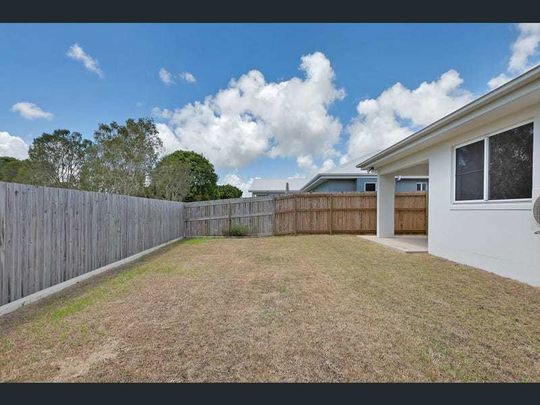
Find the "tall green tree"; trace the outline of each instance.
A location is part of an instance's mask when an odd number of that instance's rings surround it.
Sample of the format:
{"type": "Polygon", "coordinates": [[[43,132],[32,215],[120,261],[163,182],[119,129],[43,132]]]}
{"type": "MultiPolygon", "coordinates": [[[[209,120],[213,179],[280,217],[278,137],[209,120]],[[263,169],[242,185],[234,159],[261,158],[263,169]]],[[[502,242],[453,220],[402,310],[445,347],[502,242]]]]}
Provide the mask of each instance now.
{"type": "Polygon", "coordinates": [[[88,158],[83,166],[82,179],[84,189],[137,196],[145,195],[147,184],[158,159],[158,154],[162,144],[153,120],[147,119],[128,119],[123,126],[114,121],[110,124],[101,124],[94,134],[94,145],[89,148],[88,158]]]}
{"type": "Polygon", "coordinates": [[[34,184],[31,163],[27,160],[21,160],[11,157],[0,157],[0,181],[9,182],[14,182],[28,184],[34,184]]]}
{"type": "Polygon", "coordinates": [[[183,162],[170,159],[165,161],[161,160],[152,172],[150,185],[148,189],[148,197],[153,198],[164,199],[174,201],[183,201],[189,192],[190,186],[190,171],[188,166],[183,162]]]}
{"type": "Polygon", "coordinates": [[[29,157],[32,167],[32,176],[35,183],[49,186],[79,188],[81,171],[84,161],[86,157],[86,153],[92,142],[83,138],[79,132],[71,132],[65,129],[57,129],[52,134],[44,133],[40,136],[34,139],[29,149],[29,157]]]}
{"type": "Polygon", "coordinates": [[[162,158],[159,164],[169,164],[173,162],[186,165],[189,169],[190,174],[189,191],[184,201],[198,201],[209,200],[217,198],[217,181],[218,177],[212,164],[202,155],[192,151],[180,151],[180,150],[162,158]]]}
{"type": "Polygon", "coordinates": [[[226,185],[218,185],[217,188],[217,198],[220,199],[225,199],[238,198],[242,197],[242,190],[234,186],[229,184],[224,184],[226,185]]]}

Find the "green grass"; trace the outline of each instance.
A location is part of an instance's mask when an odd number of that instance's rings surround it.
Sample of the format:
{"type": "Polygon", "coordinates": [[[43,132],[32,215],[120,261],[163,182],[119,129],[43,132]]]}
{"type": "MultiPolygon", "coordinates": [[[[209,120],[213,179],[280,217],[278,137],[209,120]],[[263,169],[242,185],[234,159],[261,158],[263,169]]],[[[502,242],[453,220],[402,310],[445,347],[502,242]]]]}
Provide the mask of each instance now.
{"type": "Polygon", "coordinates": [[[208,242],[217,238],[215,237],[195,237],[197,238],[192,238],[183,240],[177,243],[179,243],[185,245],[196,245],[208,242]]]}
{"type": "MultiPolygon", "coordinates": [[[[144,275],[151,271],[161,272],[165,274],[177,272],[178,268],[172,265],[155,266],[152,259],[172,247],[166,247],[122,268],[115,274],[107,279],[102,283],[92,287],[82,295],[69,298],[58,304],[45,314],[48,321],[53,321],[57,322],[81,312],[94,305],[126,292],[129,288],[134,279],[144,275]]],[[[202,238],[186,239],[175,243],[174,246],[183,245],[196,245],[207,242],[213,238],[200,237],[202,238]]]]}
{"type": "Polygon", "coordinates": [[[33,304],[0,319],[0,381],[310,381],[539,381],[540,341],[540,298],[538,289],[482,271],[426,255],[407,255],[352,236],[315,235],[311,236],[234,239],[226,238],[195,238],[174,243],[120,269],[98,276],[39,303],[33,304]],[[79,376],[62,374],[62,370],[71,369],[75,363],[83,370],[79,376]]]}

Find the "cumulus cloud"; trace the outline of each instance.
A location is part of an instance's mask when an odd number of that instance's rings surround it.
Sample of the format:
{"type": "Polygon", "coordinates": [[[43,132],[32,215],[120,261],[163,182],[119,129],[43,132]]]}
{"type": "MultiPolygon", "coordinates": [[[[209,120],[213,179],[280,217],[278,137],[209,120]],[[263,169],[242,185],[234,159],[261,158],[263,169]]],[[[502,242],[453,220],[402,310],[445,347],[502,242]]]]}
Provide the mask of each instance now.
{"type": "Polygon", "coordinates": [[[175,77],[179,78],[184,81],[191,84],[196,82],[196,78],[192,73],[188,72],[183,72],[176,75],[170,72],[166,68],[161,68],[158,73],[161,81],[168,86],[176,84],[175,77]]]}
{"type": "Polygon", "coordinates": [[[192,73],[188,72],[184,72],[179,74],[179,77],[185,81],[189,83],[194,83],[196,82],[196,78],[195,77],[192,73]]]}
{"type": "Polygon", "coordinates": [[[363,100],[357,106],[357,115],[348,127],[349,138],[347,155],[340,160],[345,163],[352,156],[361,156],[374,153],[399,141],[418,129],[429,124],[455,110],[472,100],[472,94],[462,87],[463,80],[457,71],[449,70],[432,82],[423,82],[417,88],[410,90],[398,82],[381,93],[377,98],[363,100]]]}
{"type": "Polygon", "coordinates": [[[159,77],[162,82],[167,85],[171,85],[175,84],[175,82],[172,74],[164,68],[161,68],[159,71],[159,77]]]}
{"type": "Polygon", "coordinates": [[[82,47],[78,43],[74,43],[67,51],[67,56],[75,60],[80,62],[84,65],[86,69],[102,78],[104,74],[99,65],[99,62],[84,51],[82,47]]]}
{"type": "Polygon", "coordinates": [[[296,161],[298,166],[303,172],[302,177],[310,177],[317,173],[328,171],[336,166],[334,160],[329,158],[329,159],[324,160],[320,166],[316,164],[314,160],[311,155],[303,155],[297,157],[296,161]]]}
{"type": "Polygon", "coordinates": [[[18,102],[12,106],[11,111],[18,113],[24,118],[29,120],[40,119],[46,119],[50,120],[55,116],[51,113],[45,111],[35,104],[28,102],[18,102]]]}
{"type": "Polygon", "coordinates": [[[15,136],[11,135],[5,131],[0,131],[0,156],[7,156],[14,157],[20,159],[26,159],[28,156],[28,150],[29,146],[22,138],[15,136]]]}
{"type": "Polygon", "coordinates": [[[251,186],[253,182],[254,178],[251,178],[247,180],[244,180],[234,173],[229,173],[224,176],[222,180],[218,181],[218,184],[229,184],[234,186],[238,188],[243,191],[242,197],[248,197],[251,193],[247,192],[251,186]]]}
{"type": "Polygon", "coordinates": [[[345,92],[334,85],[334,72],[329,61],[323,53],[315,52],[301,58],[300,70],[305,74],[304,78],[294,77],[288,80],[279,82],[267,82],[261,72],[257,70],[250,71],[239,78],[231,80],[228,87],[205,99],[174,110],[153,109],[154,116],[166,121],[167,130],[163,125],[159,131],[167,136],[175,135],[179,147],[205,154],[218,167],[240,167],[263,155],[274,157],[294,157],[308,155],[316,159],[328,159],[339,155],[335,148],[340,139],[342,127],[339,119],[331,115],[327,109],[336,101],[345,97],[345,92]]]}
{"type": "Polygon", "coordinates": [[[156,128],[158,132],[163,144],[162,148],[162,155],[166,155],[172,153],[176,150],[183,149],[178,139],[174,133],[166,124],[160,123],[156,123],[156,128]]]}
{"type": "Polygon", "coordinates": [[[501,74],[488,81],[488,85],[491,90],[498,87],[512,79],[514,77],[534,67],[539,62],[535,59],[534,63],[530,61],[531,58],[538,55],[538,47],[540,43],[540,23],[522,23],[517,25],[519,35],[515,42],[511,45],[511,54],[506,73],[501,74]]]}
{"type": "Polygon", "coordinates": [[[494,89],[501,86],[506,83],[512,79],[512,77],[504,73],[502,73],[495,77],[494,77],[488,81],[488,86],[490,89],[494,89]]]}

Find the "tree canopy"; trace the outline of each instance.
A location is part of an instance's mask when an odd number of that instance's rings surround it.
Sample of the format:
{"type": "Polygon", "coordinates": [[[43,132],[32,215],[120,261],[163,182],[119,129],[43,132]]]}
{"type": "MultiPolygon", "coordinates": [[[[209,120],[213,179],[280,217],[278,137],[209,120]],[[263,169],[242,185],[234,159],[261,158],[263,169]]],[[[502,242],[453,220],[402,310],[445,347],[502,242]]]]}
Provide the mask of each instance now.
{"type": "Polygon", "coordinates": [[[52,134],[44,133],[40,136],[34,139],[32,144],[29,149],[29,157],[30,161],[33,166],[33,176],[37,184],[60,187],[66,187],[77,188],[80,183],[81,170],[86,156],[87,149],[91,146],[92,142],[83,138],[81,134],[77,132],[71,132],[66,129],[57,129],[52,134]]]}
{"type": "Polygon", "coordinates": [[[83,138],[82,134],[59,128],[51,133],[44,133],[34,140],[29,150],[29,159],[21,160],[10,157],[0,157],[0,181],[5,181],[57,187],[64,187],[178,201],[199,201],[217,199],[239,198],[243,195],[241,190],[231,184],[217,185],[218,177],[211,162],[201,154],[191,151],[178,150],[159,159],[159,154],[162,149],[162,143],[153,120],[144,119],[128,119],[123,125],[116,122],[108,124],[100,124],[94,135],[94,142],[83,138]]]}
{"type": "Polygon", "coordinates": [[[159,165],[168,164],[175,162],[186,165],[190,172],[189,191],[184,201],[198,201],[215,199],[217,196],[217,181],[218,177],[214,170],[214,166],[202,155],[192,151],[182,151],[180,150],[166,156],[160,161],[159,165]]]}
{"type": "Polygon", "coordinates": [[[10,182],[14,182],[26,184],[34,184],[31,167],[31,164],[29,160],[21,160],[11,157],[0,157],[0,181],[10,182]]]}
{"type": "Polygon", "coordinates": [[[183,162],[171,159],[162,160],[160,160],[151,174],[151,182],[149,188],[148,197],[153,198],[164,199],[174,201],[183,201],[189,192],[190,186],[190,171],[188,166],[183,162]]]}
{"type": "Polygon", "coordinates": [[[218,199],[223,199],[238,198],[242,197],[242,190],[234,186],[229,184],[224,184],[226,185],[218,185],[217,188],[217,195],[218,199]]]}
{"type": "Polygon", "coordinates": [[[85,189],[137,196],[145,195],[145,187],[157,162],[159,150],[162,144],[153,121],[148,119],[128,119],[123,126],[114,121],[110,124],[100,124],[99,128],[94,134],[94,143],[88,150],[88,157],[83,167],[82,176],[82,184],[85,189]]]}

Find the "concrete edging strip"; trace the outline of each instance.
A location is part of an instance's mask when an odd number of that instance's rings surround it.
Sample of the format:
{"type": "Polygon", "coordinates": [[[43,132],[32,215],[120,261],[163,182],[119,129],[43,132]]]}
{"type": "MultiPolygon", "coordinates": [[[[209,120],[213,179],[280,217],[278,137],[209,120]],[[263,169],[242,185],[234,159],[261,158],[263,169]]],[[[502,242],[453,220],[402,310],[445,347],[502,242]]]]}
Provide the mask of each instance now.
{"type": "Polygon", "coordinates": [[[97,275],[124,265],[134,261],[163,247],[183,239],[183,237],[180,237],[140,252],[128,257],[102,267],[65,281],[39,291],[4,305],[0,307],[0,316],[10,313],[24,306],[42,299],[83,281],[97,275]]]}

